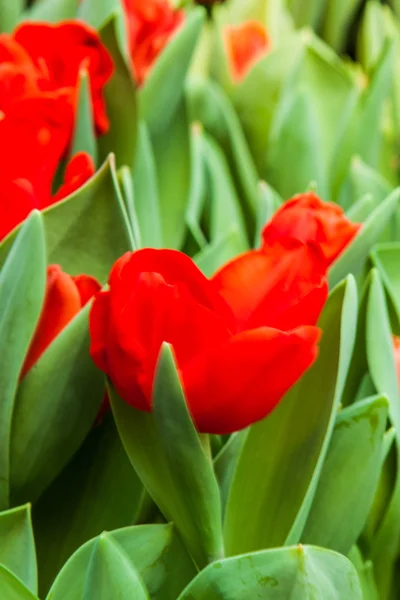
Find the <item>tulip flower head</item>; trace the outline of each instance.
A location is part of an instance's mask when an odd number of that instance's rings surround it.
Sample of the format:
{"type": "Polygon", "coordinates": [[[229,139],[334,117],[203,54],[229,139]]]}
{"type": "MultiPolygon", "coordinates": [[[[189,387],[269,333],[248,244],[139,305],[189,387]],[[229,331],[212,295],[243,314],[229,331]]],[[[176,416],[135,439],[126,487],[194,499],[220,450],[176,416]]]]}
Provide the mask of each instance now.
{"type": "Polygon", "coordinates": [[[154,63],[184,20],[184,12],[173,8],[168,0],[123,0],[127,22],[128,40],[135,79],[139,85],[143,84],[154,63]]]}
{"type": "MultiPolygon", "coordinates": [[[[91,355],[97,366],[108,375],[120,396],[138,410],[151,411],[153,386],[157,361],[162,343],[167,342],[172,345],[189,409],[197,429],[202,432],[224,434],[239,430],[264,417],[273,409],[285,393],[314,361],[318,351],[319,329],[302,319],[301,309],[296,319],[292,316],[290,324],[296,323],[296,327],[289,329],[277,329],[265,313],[255,327],[247,326],[226,300],[220,274],[218,283],[205,277],[189,257],[177,251],[143,249],[123,256],[114,265],[109,280],[109,289],[97,295],[90,313],[91,355]]],[[[264,272],[263,277],[273,279],[262,292],[257,288],[254,294],[264,293],[263,302],[270,293],[273,303],[278,298],[274,285],[275,273],[264,272]]],[[[325,290],[319,296],[321,310],[326,298],[326,287],[319,279],[317,284],[325,290]]]]}
{"type": "Polygon", "coordinates": [[[100,289],[100,285],[96,279],[87,275],[71,276],[64,272],[59,265],[50,265],[47,270],[47,277],[44,303],[37,327],[22,368],[21,379],[31,369],[52,342],[78,313],[82,308],[100,289]]]}
{"type": "Polygon", "coordinates": [[[233,80],[238,83],[243,80],[254,65],[256,63],[267,54],[270,49],[271,45],[266,29],[259,21],[251,20],[237,26],[233,25],[226,26],[224,32],[224,41],[233,80]]]}

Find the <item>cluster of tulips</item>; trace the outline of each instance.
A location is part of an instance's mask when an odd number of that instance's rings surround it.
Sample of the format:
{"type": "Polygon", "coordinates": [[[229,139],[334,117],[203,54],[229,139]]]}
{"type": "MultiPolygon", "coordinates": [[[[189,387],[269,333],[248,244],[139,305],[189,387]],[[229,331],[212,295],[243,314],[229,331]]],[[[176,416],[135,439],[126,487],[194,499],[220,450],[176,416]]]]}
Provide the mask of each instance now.
{"type": "Polygon", "coordinates": [[[400,208],[400,3],[331,0],[17,0],[0,2],[0,600],[311,600],[396,600],[400,594],[400,208]]]}

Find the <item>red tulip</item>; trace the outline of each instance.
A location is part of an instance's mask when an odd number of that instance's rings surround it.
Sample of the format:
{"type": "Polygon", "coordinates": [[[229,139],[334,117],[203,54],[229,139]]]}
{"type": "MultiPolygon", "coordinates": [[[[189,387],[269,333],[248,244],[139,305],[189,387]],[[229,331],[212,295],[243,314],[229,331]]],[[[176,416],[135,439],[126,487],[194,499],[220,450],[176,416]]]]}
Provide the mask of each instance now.
{"type": "Polygon", "coordinates": [[[168,0],[123,0],[127,20],[128,40],[135,79],[139,85],[143,83],[155,61],[184,19],[184,13],[173,8],[168,0]]]}
{"type": "Polygon", "coordinates": [[[98,134],[108,131],[108,122],[103,95],[103,88],[113,73],[113,62],[108,52],[102,43],[96,30],[79,21],[65,21],[54,25],[47,23],[22,23],[11,36],[6,35],[0,36],[0,87],[2,91],[0,99],[0,108],[4,113],[8,106],[23,98],[40,95],[55,98],[61,93],[66,95],[69,99],[71,106],[75,107],[77,100],[77,89],[79,74],[83,69],[89,73],[95,124],[98,134]]]}
{"type": "MultiPolygon", "coordinates": [[[[256,326],[246,328],[224,298],[223,283],[207,279],[187,256],[177,251],[144,249],[124,255],[113,267],[109,281],[109,289],[97,294],[90,314],[91,354],[97,366],[108,375],[120,396],[128,403],[140,410],[151,411],[151,400],[156,365],[162,342],[172,344],[190,412],[199,431],[211,433],[225,434],[244,428],[267,415],[316,358],[320,330],[304,323],[298,313],[296,328],[286,331],[275,328],[269,321],[268,314],[260,315],[256,326]]],[[[292,294],[295,288],[289,280],[287,290],[282,284],[283,272],[276,278],[274,272],[262,271],[260,276],[267,280],[277,281],[283,301],[290,307],[294,302],[283,297],[292,294]]],[[[272,282],[264,287],[265,301],[270,293],[273,298],[276,291],[272,282]]],[[[261,294],[258,282],[250,282],[259,301],[261,294]]],[[[297,275],[293,272],[288,274],[293,278],[297,275]]],[[[248,300],[253,302],[249,291],[248,300]]]]}
{"type": "Polygon", "coordinates": [[[63,272],[59,265],[50,265],[47,270],[47,280],[44,304],[38,324],[21,372],[21,379],[30,370],[50,344],[83,307],[100,289],[100,284],[92,277],[85,275],[73,277],[63,272]]]}
{"type": "Polygon", "coordinates": [[[70,133],[65,127],[65,119],[68,119],[69,107],[65,96],[61,95],[57,98],[27,98],[16,103],[0,121],[0,136],[2,143],[0,147],[0,189],[2,200],[0,207],[0,241],[28,216],[32,209],[43,209],[58,201],[82,185],[94,172],[94,166],[89,156],[81,152],[72,159],[66,170],[64,186],[53,196],[52,192],[53,179],[68,141],[70,133]]]}
{"type": "Polygon", "coordinates": [[[234,313],[239,330],[253,329],[265,325],[286,331],[304,325],[315,325],[327,298],[328,290],[325,265],[319,252],[310,245],[299,243],[288,245],[278,243],[262,250],[249,251],[227,263],[212,278],[215,287],[230,306],[234,313]]]}
{"type": "Polygon", "coordinates": [[[256,62],[266,55],[270,49],[271,45],[266,29],[260,22],[251,20],[236,26],[230,25],[225,27],[224,32],[224,40],[233,79],[237,82],[242,81],[256,62]]]}
{"type": "Polygon", "coordinates": [[[356,235],[361,228],[360,224],[351,222],[345,215],[342,208],[335,204],[323,201],[310,191],[309,193],[298,195],[283,204],[265,227],[263,231],[263,237],[264,247],[273,245],[284,238],[296,242],[311,244],[318,248],[323,256],[327,268],[339,256],[356,235]]]}

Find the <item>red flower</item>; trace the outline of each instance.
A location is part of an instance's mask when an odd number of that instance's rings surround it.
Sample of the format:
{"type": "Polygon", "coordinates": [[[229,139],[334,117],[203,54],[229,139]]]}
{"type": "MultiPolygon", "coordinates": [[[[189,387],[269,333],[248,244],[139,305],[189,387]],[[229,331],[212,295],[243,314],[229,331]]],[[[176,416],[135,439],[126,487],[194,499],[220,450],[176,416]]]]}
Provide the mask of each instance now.
{"type": "MultiPolygon", "coordinates": [[[[151,399],[155,370],[161,344],[165,341],[172,345],[191,414],[199,431],[211,433],[225,434],[244,428],[267,415],[316,358],[320,330],[304,323],[299,308],[295,328],[288,331],[277,329],[267,313],[260,314],[254,327],[245,327],[242,318],[238,318],[224,299],[224,289],[221,273],[218,286],[204,276],[187,256],[177,251],[144,249],[122,256],[113,267],[109,281],[109,290],[101,292],[96,296],[90,315],[91,354],[95,362],[111,379],[117,391],[125,401],[141,410],[151,411],[151,399]]],[[[296,321],[294,303],[275,293],[274,282],[260,287],[257,281],[252,290],[260,303],[271,297],[271,304],[279,302],[279,298],[292,308],[293,315],[288,321],[291,325],[296,321]]],[[[290,281],[286,292],[281,285],[283,270],[276,279],[282,293],[290,295],[295,288],[290,281]]],[[[261,272],[263,279],[274,281],[275,273],[261,272]]],[[[234,260],[229,267],[235,269],[234,260]]],[[[252,301],[250,290],[247,299],[252,301]]],[[[257,261],[259,255],[251,255],[257,261]]]]}
{"type": "Polygon", "coordinates": [[[273,245],[285,238],[297,242],[311,244],[318,248],[323,256],[327,268],[336,259],[357,234],[362,225],[349,221],[344,213],[342,208],[335,204],[322,201],[314,193],[310,192],[305,194],[298,195],[283,204],[263,230],[264,247],[273,245]]]}
{"type": "Polygon", "coordinates": [[[255,63],[267,54],[270,49],[271,44],[265,27],[259,22],[251,20],[236,26],[231,25],[224,28],[224,37],[225,45],[229,60],[232,77],[236,82],[242,81],[255,63]]]}
{"type": "Polygon", "coordinates": [[[92,277],[85,275],[73,277],[63,272],[59,265],[50,265],[47,270],[47,280],[45,298],[41,315],[21,372],[21,379],[30,370],[50,344],[83,307],[100,289],[100,284],[92,277]]]}
{"type": "MultiPolygon", "coordinates": [[[[108,128],[108,122],[102,90],[114,71],[111,56],[101,42],[97,32],[87,25],[78,21],[66,21],[55,25],[44,23],[25,23],[18,27],[11,36],[4,34],[0,36],[0,110],[6,113],[18,100],[40,96],[55,98],[60,94],[67,96],[72,108],[76,106],[79,74],[83,69],[89,73],[95,122],[98,133],[104,133],[108,128]]],[[[64,123],[67,129],[72,130],[73,113],[71,109],[71,118],[64,123]]]]}
{"type": "Polygon", "coordinates": [[[42,209],[58,201],[82,185],[95,172],[90,157],[82,153],[73,158],[66,171],[65,183],[56,195],[52,197],[52,183],[69,138],[69,132],[65,127],[65,119],[69,115],[68,100],[61,94],[58,98],[45,98],[37,97],[24,99],[12,106],[5,117],[0,120],[0,138],[2,142],[0,149],[0,188],[2,199],[0,207],[0,241],[28,216],[33,208],[42,209]]]}
{"type": "Polygon", "coordinates": [[[173,9],[168,0],[123,0],[126,13],[130,53],[135,77],[138,84],[142,84],[147,76],[153,64],[179,26],[181,25],[184,19],[184,12],[173,9]]]}

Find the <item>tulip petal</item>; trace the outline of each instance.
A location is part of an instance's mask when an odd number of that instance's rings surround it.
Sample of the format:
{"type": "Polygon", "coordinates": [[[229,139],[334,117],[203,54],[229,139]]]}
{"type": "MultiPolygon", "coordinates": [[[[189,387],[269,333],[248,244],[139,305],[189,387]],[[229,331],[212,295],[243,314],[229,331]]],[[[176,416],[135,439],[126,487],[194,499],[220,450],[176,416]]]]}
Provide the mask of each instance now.
{"type": "Polygon", "coordinates": [[[78,290],[80,296],[82,308],[88,302],[100,291],[101,287],[97,280],[93,277],[83,274],[82,275],[74,276],[72,278],[78,290]]]}
{"type": "Polygon", "coordinates": [[[58,265],[52,265],[48,267],[45,299],[40,319],[22,369],[21,376],[22,378],[35,363],[53,340],[75,316],[81,310],[81,299],[77,288],[71,277],[62,271],[58,265]]]}
{"type": "Polygon", "coordinates": [[[345,215],[343,209],[335,204],[322,201],[316,194],[311,192],[304,194],[298,195],[283,204],[265,227],[262,234],[265,247],[287,238],[300,241],[305,244],[313,243],[319,248],[326,260],[326,267],[331,264],[350,242],[360,229],[361,225],[350,221],[345,215]]]}
{"type": "Polygon", "coordinates": [[[317,343],[320,336],[320,329],[306,325],[289,332],[284,332],[270,328],[261,328],[245,332],[233,337],[227,344],[205,353],[194,360],[183,370],[182,377],[190,411],[199,431],[217,434],[227,434],[242,429],[263,418],[269,414],[288,390],[314,362],[318,352],[317,343]]]}
{"type": "Polygon", "coordinates": [[[70,195],[86,183],[91,176],[95,173],[95,169],[93,161],[89,154],[85,152],[78,153],[71,159],[66,168],[64,182],[52,199],[51,203],[57,202],[70,195]]]}
{"type": "Polygon", "coordinates": [[[143,272],[160,274],[167,284],[172,285],[183,283],[187,288],[190,294],[201,304],[220,315],[227,323],[229,327],[235,328],[232,312],[216,290],[215,285],[210,282],[187,255],[175,250],[144,249],[131,253],[125,253],[115,264],[109,278],[110,287],[117,287],[123,280],[126,294],[133,283],[143,272]]]}
{"type": "Polygon", "coordinates": [[[212,280],[218,293],[224,298],[231,308],[237,320],[239,330],[265,326],[287,330],[302,325],[314,325],[322,309],[327,297],[327,285],[325,277],[325,270],[320,254],[308,245],[296,244],[290,248],[276,244],[266,249],[247,252],[229,262],[213,276],[212,280]]]}

